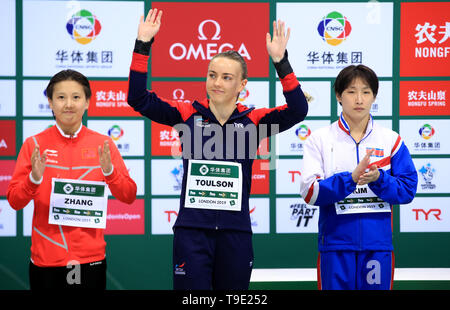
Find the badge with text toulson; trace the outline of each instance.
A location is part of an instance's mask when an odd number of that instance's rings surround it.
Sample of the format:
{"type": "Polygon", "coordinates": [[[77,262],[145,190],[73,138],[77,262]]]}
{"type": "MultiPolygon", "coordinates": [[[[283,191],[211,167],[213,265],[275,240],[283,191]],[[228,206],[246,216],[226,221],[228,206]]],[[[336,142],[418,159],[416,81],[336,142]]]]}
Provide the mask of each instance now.
{"type": "Polygon", "coordinates": [[[218,210],[241,211],[242,187],[242,178],[241,163],[222,161],[194,160],[190,160],[188,168],[187,184],[185,200],[185,208],[192,208],[218,210]]]}
{"type": "Polygon", "coordinates": [[[49,224],[53,224],[89,228],[99,228],[103,229],[106,227],[107,201],[108,195],[105,182],[80,180],[60,179],[52,178],[52,188],[50,200],[49,220],[49,224]]]}

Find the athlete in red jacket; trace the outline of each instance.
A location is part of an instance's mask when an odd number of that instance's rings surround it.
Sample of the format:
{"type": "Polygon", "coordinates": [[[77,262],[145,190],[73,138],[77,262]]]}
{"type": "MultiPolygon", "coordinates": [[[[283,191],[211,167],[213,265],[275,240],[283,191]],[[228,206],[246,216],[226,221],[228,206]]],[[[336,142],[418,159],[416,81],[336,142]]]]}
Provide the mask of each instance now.
{"type": "Polygon", "coordinates": [[[15,170],[7,191],[7,198],[11,206],[17,211],[23,208],[34,199],[34,211],[32,225],[32,236],[30,274],[30,289],[39,288],[66,287],[72,283],[80,284],[84,287],[105,288],[106,280],[106,271],[104,230],[100,228],[91,228],[53,224],[49,223],[50,202],[52,195],[52,179],[68,179],[76,182],[89,181],[98,181],[106,183],[113,196],[119,200],[129,204],[136,199],[136,184],[129,176],[127,169],[117,148],[110,138],[89,129],[82,125],[82,116],[88,107],[91,94],[88,80],[81,74],[72,70],[58,72],[51,80],[47,88],[47,95],[57,124],[26,140],[19,153],[15,170]],[[81,279],[77,274],[69,275],[71,265],[81,269],[81,279]]]}

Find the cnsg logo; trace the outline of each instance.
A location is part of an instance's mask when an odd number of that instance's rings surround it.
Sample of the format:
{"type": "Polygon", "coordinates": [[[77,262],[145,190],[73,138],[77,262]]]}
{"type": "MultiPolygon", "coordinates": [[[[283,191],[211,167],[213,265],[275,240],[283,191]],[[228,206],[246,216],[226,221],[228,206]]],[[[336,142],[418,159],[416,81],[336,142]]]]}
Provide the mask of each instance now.
{"type": "Polygon", "coordinates": [[[108,134],[112,139],[112,140],[116,141],[120,139],[123,135],[124,133],[123,129],[119,126],[118,125],[114,125],[108,130],[108,134]]]}
{"type": "MultiPolygon", "coordinates": [[[[172,44],[169,49],[169,53],[171,58],[178,61],[194,59],[211,60],[214,55],[229,50],[234,50],[235,46],[230,43],[216,42],[221,39],[221,26],[217,21],[210,19],[201,22],[198,26],[198,34],[197,39],[201,42],[195,45],[192,43],[187,46],[180,42],[172,44]],[[205,30],[206,29],[210,30],[211,26],[214,29],[213,34],[210,38],[204,33],[210,33],[205,30]]],[[[251,57],[244,43],[241,43],[237,50],[242,57],[251,60],[251,57]]]]}
{"type": "Polygon", "coordinates": [[[89,43],[97,37],[101,30],[101,25],[98,19],[92,13],[88,11],[83,9],[73,15],[67,23],[66,28],[69,34],[73,39],[79,43],[84,45],[89,43]]]}
{"type": "Polygon", "coordinates": [[[435,129],[430,125],[428,124],[424,124],[419,130],[419,134],[426,140],[430,139],[435,133],[435,129]]]}
{"type": "Polygon", "coordinates": [[[238,101],[238,102],[243,103],[244,103],[249,96],[250,94],[249,90],[245,87],[244,88],[239,94],[238,101]]]}
{"type": "Polygon", "coordinates": [[[350,35],[352,28],[350,23],[347,18],[337,11],[333,11],[324,17],[319,23],[317,29],[319,34],[325,42],[331,45],[336,46],[340,44],[350,35]]]}
{"type": "Polygon", "coordinates": [[[311,133],[311,131],[309,127],[303,124],[299,126],[295,131],[296,136],[301,140],[304,141],[308,138],[311,133]]]}

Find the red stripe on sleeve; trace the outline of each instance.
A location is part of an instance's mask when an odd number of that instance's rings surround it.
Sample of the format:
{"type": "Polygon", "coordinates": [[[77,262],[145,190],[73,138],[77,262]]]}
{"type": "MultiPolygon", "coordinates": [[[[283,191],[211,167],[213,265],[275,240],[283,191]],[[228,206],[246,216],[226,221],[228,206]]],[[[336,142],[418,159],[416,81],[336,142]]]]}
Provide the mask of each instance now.
{"type": "Polygon", "coordinates": [[[385,157],[387,158],[384,158],[378,161],[372,163],[368,165],[369,168],[374,165],[375,165],[379,168],[386,166],[390,164],[390,157],[385,157]]]}
{"type": "Polygon", "coordinates": [[[131,65],[131,70],[143,73],[147,73],[148,69],[148,62],[149,56],[147,56],[137,53],[133,53],[131,65]]]}
{"type": "Polygon", "coordinates": [[[399,144],[401,140],[401,138],[399,135],[391,151],[391,155],[393,153],[399,144]]]}
{"type": "Polygon", "coordinates": [[[259,125],[260,120],[265,116],[270,113],[274,111],[280,111],[285,109],[288,107],[287,104],[285,104],[283,105],[278,107],[272,108],[262,108],[251,111],[248,115],[248,116],[252,122],[256,125],[259,125]]]}
{"type": "Polygon", "coordinates": [[[283,89],[284,92],[290,91],[296,88],[299,84],[299,83],[294,73],[290,73],[282,79],[280,79],[283,89]]]}
{"type": "Polygon", "coordinates": [[[304,199],[306,203],[309,203],[311,198],[313,194],[314,188],[314,182],[313,182],[310,187],[308,191],[307,195],[304,199]]]}

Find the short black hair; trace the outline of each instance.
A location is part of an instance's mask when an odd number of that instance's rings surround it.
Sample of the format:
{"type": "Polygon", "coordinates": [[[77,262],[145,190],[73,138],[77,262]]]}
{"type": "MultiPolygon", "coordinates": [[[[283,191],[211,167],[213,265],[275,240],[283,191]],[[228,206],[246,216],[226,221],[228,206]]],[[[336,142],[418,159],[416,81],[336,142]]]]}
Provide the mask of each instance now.
{"type": "Polygon", "coordinates": [[[361,64],[356,66],[352,65],[346,67],[340,71],[335,81],[333,86],[335,91],[335,94],[341,96],[344,90],[348,88],[351,83],[357,78],[361,78],[363,80],[368,84],[376,98],[379,86],[379,81],[377,76],[375,72],[370,68],[361,64]]]}
{"type": "Polygon", "coordinates": [[[54,89],[54,85],[58,83],[63,81],[70,80],[75,81],[81,84],[83,88],[85,93],[86,99],[90,99],[92,94],[90,86],[89,81],[83,74],[75,70],[67,69],[68,70],[63,70],[54,75],[50,80],[45,92],[48,99],[52,99],[54,89]]]}

